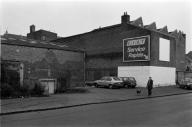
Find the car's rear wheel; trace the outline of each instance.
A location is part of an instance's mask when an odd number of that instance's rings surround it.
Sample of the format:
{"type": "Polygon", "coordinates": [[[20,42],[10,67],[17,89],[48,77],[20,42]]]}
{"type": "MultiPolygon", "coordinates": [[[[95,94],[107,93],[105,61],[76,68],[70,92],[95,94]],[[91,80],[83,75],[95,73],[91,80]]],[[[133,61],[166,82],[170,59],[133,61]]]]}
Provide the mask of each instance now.
{"type": "Polygon", "coordinates": [[[187,89],[191,90],[192,88],[192,86],[190,85],[186,87],[188,88],[187,89]]]}
{"type": "Polygon", "coordinates": [[[137,86],[132,86],[132,88],[135,88],[137,86]]]}
{"type": "Polygon", "coordinates": [[[98,88],[98,84],[94,84],[96,88],[98,88]]]}
{"type": "Polygon", "coordinates": [[[126,85],[124,85],[125,88],[129,88],[128,87],[127,83],[126,85]]]}

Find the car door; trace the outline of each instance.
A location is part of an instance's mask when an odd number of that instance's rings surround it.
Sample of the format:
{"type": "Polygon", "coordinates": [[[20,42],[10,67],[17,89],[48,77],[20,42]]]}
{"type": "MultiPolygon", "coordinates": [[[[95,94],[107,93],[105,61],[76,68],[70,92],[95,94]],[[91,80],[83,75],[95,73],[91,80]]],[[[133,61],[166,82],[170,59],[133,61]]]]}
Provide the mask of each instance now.
{"type": "Polygon", "coordinates": [[[104,85],[107,86],[110,84],[111,84],[112,79],[110,78],[112,77],[106,77],[106,79],[104,85]]]}
{"type": "Polygon", "coordinates": [[[106,77],[102,77],[99,81],[98,84],[102,86],[104,85],[106,81],[106,77]]]}

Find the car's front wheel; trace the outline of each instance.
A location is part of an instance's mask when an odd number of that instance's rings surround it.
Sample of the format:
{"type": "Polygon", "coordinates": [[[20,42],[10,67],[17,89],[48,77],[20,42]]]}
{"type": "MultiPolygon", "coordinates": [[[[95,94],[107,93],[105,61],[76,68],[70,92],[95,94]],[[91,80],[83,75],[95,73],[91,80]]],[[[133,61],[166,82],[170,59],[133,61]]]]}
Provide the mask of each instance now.
{"type": "Polygon", "coordinates": [[[98,88],[98,84],[94,84],[95,87],[98,88]]]}
{"type": "Polygon", "coordinates": [[[110,83],[108,87],[110,88],[108,89],[110,89],[114,88],[113,87],[110,83]]]}
{"type": "Polygon", "coordinates": [[[192,85],[188,85],[190,86],[187,86],[187,89],[192,90],[192,85]]]}

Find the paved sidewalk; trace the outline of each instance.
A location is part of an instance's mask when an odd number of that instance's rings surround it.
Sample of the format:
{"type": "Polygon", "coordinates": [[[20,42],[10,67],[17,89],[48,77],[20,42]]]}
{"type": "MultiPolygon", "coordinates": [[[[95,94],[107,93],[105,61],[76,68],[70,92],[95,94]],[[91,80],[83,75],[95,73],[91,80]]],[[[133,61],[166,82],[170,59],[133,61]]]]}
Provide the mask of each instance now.
{"type": "MultiPolygon", "coordinates": [[[[141,88],[142,93],[139,95],[136,94],[136,89],[123,89],[125,88],[119,89],[110,89],[102,88],[86,87],[84,88],[78,88],[80,89],[84,89],[88,92],[82,93],[68,93],[58,94],[52,95],[48,97],[37,97],[25,98],[9,99],[1,100],[1,115],[26,112],[37,111],[49,110],[54,109],[70,107],[77,106],[92,104],[105,103],[109,102],[122,101],[138,99],[143,99],[148,98],[147,94],[147,90],[145,88],[141,88]]],[[[192,93],[192,91],[178,88],[175,86],[168,86],[166,87],[162,87],[154,88],[153,91],[153,95],[150,97],[167,96],[178,94],[192,93]]]]}

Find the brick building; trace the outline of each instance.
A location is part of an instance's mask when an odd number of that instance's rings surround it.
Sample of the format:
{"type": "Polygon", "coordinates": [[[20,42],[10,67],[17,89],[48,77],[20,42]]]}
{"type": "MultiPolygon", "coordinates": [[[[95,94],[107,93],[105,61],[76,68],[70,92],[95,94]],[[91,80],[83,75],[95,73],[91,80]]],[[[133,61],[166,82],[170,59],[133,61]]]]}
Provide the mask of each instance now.
{"type": "Polygon", "coordinates": [[[160,29],[156,29],[156,23],[154,22],[148,25],[144,25],[141,17],[133,21],[130,21],[130,16],[125,13],[121,18],[121,23],[114,25],[101,28],[95,29],[89,32],[77,35],[61,38],[53,40],[59,44],[66,44],[73,47],[78,48],[84,49],[86,52],[86,66],[85,64],[86,72],[86,80],[93,80],[101,78],[103,76],[110,75],[124,77],[130,76],[134,76],[137,81],[139,86],[145,86],[149,76],[150,76],[154,79],[154,83],[156,86],[161,85],[170,85],[175,84],[176,77],[177,71],[185,71],[185,34],[180,31],[176,30],[172,32],[168,32],[167,26],[160,29]]]}
{"type": "Polygon", "coordinates": [[[54,90],[63,90],[69,87],[82,86],[84,82],[84,51],[82,50],[72,48],[64,44],[60,45],[52,42],[42,41],[26,38],[28,37],[11,34],[5,33],[1,38],[1,59],[2,73],[5,72],[0,80],[6,82],[11,83],[10,77],[12,80],[11,73],[18,73],[18,78],[20,85],[24,85],[28,82],[40,81],[44,81],[48,82],[53,81],[54,83],[54,90]]]}
{"type": "Polygon", "coordinates": [[[56,33],[44,30],[41,29],[37,31],[35,31],[35,25],[31,25],[30,28],[30,33],[27,34],[27,38],[37,40],[48,41],[53,40],[57,38],[57,34],[56,33]]]}

